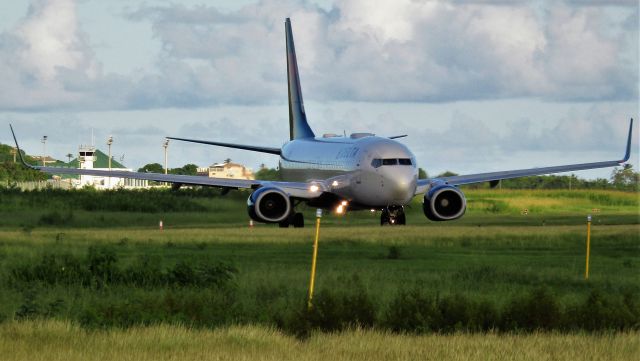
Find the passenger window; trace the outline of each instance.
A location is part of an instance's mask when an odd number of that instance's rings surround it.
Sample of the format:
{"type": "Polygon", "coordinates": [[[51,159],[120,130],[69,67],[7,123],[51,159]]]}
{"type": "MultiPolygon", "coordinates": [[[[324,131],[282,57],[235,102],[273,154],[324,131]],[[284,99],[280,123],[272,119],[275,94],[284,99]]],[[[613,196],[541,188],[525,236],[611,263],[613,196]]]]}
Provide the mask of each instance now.
{"type": "Polygon", "coordinates": [[[382,161],[382,165],[388,166],[393,165],[397,165],[397,159],[383,159],[382,161]]]}
{"type": "Polygon", "coordinates": [[[403,158],[399,159],[399,164],[402,165],[412,165],[412,163],[411,159],[407,158],[403,158]]]}
{"type": "Polygon", "coordinates": [[[379,168],[382,164],[382,160],[380,159],[373,159],[371,165],[375,168],[379,168]]]}

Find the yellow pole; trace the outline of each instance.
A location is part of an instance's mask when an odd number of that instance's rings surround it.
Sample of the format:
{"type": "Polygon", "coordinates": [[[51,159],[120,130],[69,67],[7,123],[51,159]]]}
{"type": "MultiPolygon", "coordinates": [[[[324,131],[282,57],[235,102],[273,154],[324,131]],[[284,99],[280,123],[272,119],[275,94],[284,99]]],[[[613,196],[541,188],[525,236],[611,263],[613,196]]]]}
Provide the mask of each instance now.
{"type": "Polygon", "coordinates": [[[591,222],[592,218],[590,214],[587,218],[587,235],[586,256],[586,261],[585,276],[585,280],[588,280],[589,276],[589,267],[590,247],[591,227],[591,222]]]}
{"type": "Polygon", "coordinates": [[[315,281],[316,266],[317,262],[318,244],[319,239],[320,223],[322,215],[322,210],[317,208],[316,215],[316,228],[312,260],[311,273],[309,289],[308,298],[308,304],[307,304],[309,311],[312,307],[312,300],[315,281]]]}

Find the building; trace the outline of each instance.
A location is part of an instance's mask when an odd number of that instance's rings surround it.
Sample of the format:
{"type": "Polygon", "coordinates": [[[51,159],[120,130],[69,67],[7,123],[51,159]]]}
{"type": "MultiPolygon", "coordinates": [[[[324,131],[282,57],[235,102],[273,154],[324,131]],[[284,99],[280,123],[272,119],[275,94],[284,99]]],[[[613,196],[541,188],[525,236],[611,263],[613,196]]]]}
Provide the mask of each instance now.
{"type": "Polygon", "coordinates": [[[49,156],[44,157],[44,162],[43,160],[43,156],[39,156],[35,155],[37,156],[30,156],[33,158],[37,165],[55,166],[60,163],[59,161],[49,156]]]}
{"type": "MultiPolygon", "coordinates": [[[[109,156],[103,152],[97,149],[93,146],[81,146],[79,148],[78,157],[70,161],[66,166],[74,168],[103,170],[107,171],[112,170],[132,172],[133,170],[126,167],[112,158],[110,168],[109,167],[109,156]]],[[[81,188],[87,186],[92,186],[98,189],[133,188],[148,188],[148,181],[144,180],[131,179],[127,178],[81,175],[72,177],[72,182],[75,187],[81,188]]]]}
{"type": "Polygon", "coordinates": [[[203,176],[207,176],[211,178],[222,178],[237,179],[254,180],[255,177],[251,169],[244,166],[240,164],[229,162],[224,163],[220,163],[210,165],[212,166],[197,169],[197,174],[203,176]]]}

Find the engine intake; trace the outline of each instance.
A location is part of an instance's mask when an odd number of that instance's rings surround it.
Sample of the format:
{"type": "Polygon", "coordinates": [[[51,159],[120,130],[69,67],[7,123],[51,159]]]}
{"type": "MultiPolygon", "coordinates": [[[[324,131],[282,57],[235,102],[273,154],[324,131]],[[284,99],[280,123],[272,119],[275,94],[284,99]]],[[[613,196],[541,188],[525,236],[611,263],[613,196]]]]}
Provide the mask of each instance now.
{"type": "Polygon", "coordinates": [[[466,210],[466,199],[463,193],[456,187],[448,185],[437,185],[429,190],[424,196],[423,209],[425,215],[429,220],[436,221],[445,221],[458,219],[463,216],[466,210]]]}
{"type": "Polygon", "coordinates": [[[247,201],[248,211],[249,215],[253,220],[264,223],[278,223],[284,220],[290,215],[292,208],[290,198],[285,192],[278,188],[270,187],[259,188],[250,195],[247,201]]]}

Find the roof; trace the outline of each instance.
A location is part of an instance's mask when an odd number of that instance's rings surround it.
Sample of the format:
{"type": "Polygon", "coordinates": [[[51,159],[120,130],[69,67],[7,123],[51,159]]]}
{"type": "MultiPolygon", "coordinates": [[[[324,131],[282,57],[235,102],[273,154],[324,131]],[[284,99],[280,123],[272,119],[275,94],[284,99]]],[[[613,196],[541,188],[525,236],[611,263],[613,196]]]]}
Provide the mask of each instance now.
{"type": "MultiPolygon", "coordinates": [[[[93,164],[93,168],[100,168],[109,169],[109,156],[98,149],[96,149],[94,155],[96,159],[93,164]]],[[[112,158],[111,165],[111,169],[128,169],[125,166],[113,159],[112,158]]],[[[65,165],[74,168],[79,168],[79,162],[77,157],[65,165]]]]}
{"type": "Polygon", "coordinates": [[[218,167],[230,168],[233,167],[246,168],[244,165],[236,163],[228,162],[230,163],[219,163],[213,164],[209,167],[211,168],[218,167]]]}

